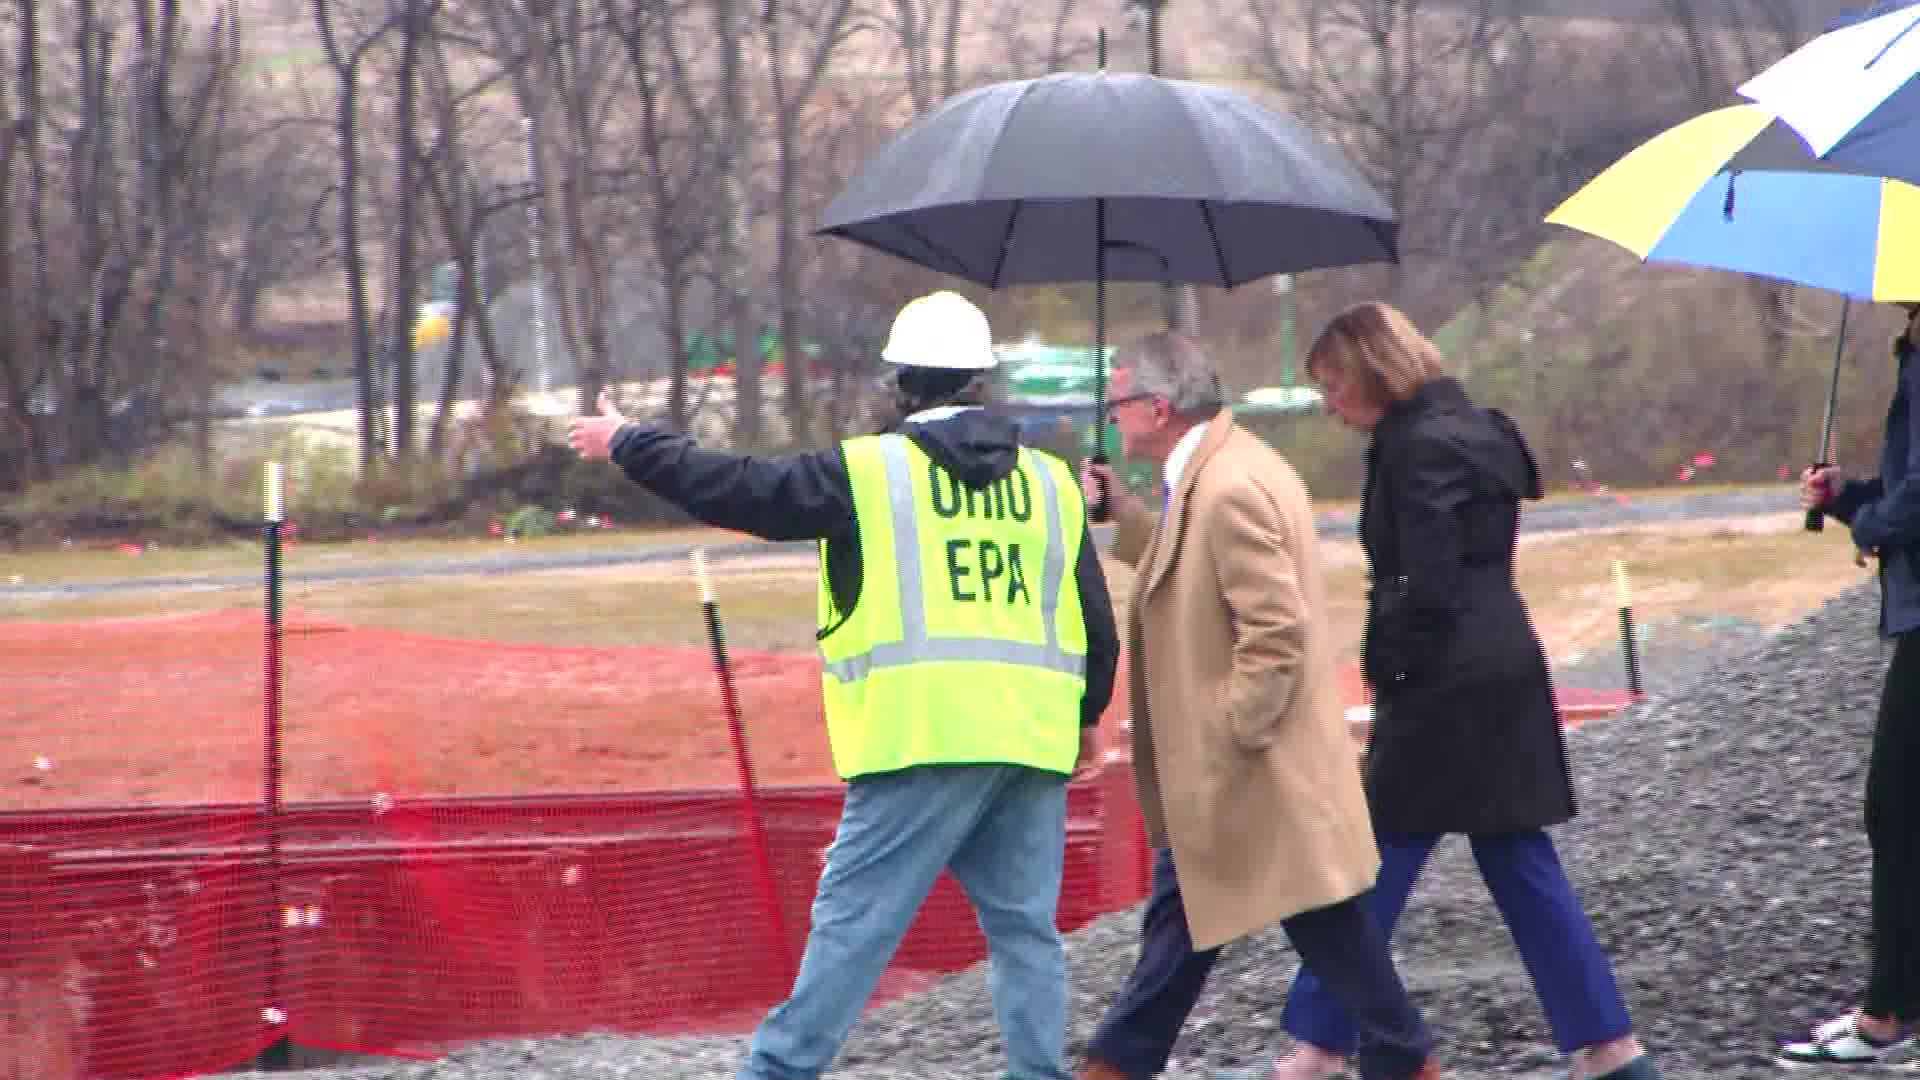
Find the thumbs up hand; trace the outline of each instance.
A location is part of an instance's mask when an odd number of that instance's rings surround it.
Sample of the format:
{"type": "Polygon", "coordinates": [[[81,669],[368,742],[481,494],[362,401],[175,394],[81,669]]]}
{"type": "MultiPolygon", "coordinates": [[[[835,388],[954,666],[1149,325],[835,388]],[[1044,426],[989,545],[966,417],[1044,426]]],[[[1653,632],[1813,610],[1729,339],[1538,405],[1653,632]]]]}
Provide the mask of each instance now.
{"type": "Polygon", "coordinates": [[[610,444],[614,435],[628,420],[615,406],[610,392],[603,389],[598,398],[599,414],[578,416],[570,423],[569,444],[582,458],[588,460],[604,460],[610,458],[610,444]]]}

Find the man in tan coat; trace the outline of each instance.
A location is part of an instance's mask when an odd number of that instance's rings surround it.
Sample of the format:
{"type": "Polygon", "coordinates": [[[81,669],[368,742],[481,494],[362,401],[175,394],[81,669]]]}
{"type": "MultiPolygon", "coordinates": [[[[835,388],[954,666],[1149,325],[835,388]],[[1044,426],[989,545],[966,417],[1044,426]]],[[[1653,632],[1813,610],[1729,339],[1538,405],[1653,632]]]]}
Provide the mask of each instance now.
{"type": "Polygon", "coordinates": [[[1291,466],[1253,435],[1236,427],[1222,404],[1217,372],[1197,342],[1162,332],[1136,342],[1117,356],[1109,408],[1130,456],[1164,460],[1166,507],[1158,521],[1141,499],[1121,492],[1108,468],[1089,465],[1085,479],[1090,505],[1106,490],[1118,533],[1113,553],[1138,569],[1125,626],[1132,744],[1139,796],[1156,859],[1138,963],[1089,1046],[1084,1080],[1143,1080],[1160,1072],[1223,944],[1279,922],[1297,950],[1362,1024],[1359,1067],[1366,1078],[1437,1078],[1431,1034],[1394,971],[1385,936],[1359,899],[1371,888],[1380,864],[1326,638],[1326,603],[1310,498],[1291,466]]]}

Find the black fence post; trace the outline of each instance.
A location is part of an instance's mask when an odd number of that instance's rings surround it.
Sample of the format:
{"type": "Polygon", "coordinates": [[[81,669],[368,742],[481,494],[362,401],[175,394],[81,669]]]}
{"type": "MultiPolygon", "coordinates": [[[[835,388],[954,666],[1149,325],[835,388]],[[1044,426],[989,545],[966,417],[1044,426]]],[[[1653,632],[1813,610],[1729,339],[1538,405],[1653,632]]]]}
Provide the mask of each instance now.
{"type": "Polygon", "coordinates": [[[281,462],[266,463],[263,544],[265,555],[264,735],[263,804],[270,917],[264,1000],[261,1015],[268,1043],[255,1062],[263,1071],[279,1071],[291,1068],[291,1046],[287,1032],[288,1016],[284,999],[284,932],[286,899],[283,878],[282,839],[282,605],[281,549],[284,520],[284,470],[281,462]]]}
{"type": "Polygon", "coordinates": [[[1630,699],[1636,701],[1644,697],[1639,664],[1636,629],[1634,624],[1627,572],[1623,561],[1615,560],[1613,566],[1617,597],[1623,655],[1630,699]]]}

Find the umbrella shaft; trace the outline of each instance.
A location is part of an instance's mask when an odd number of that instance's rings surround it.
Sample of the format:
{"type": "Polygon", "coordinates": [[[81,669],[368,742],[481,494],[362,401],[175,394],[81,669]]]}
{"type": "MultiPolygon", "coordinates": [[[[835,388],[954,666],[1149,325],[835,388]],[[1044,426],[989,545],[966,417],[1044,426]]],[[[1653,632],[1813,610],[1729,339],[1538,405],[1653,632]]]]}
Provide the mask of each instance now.
{"type": "Polygon", "coordinates": [[[1098,412],[1095,418],[1095,444],[1096,460],[1103,462],[1108,461],[1107,434],[1106,288],[1106,199],[1095,199],[1095,271],[1094,321],[1095,401],[1098,412]]]}
{"type": "Polygon", "coordinates": [[[1829,393],[1826,401],[1820,443],[1816,459],[1819,464],[1834,464],[1833,432],[1837,403],[1837,392],[1846,341],[1848,320],[1851,302],[1849,298],[1844,301],[1837,337],[1833,367],[1830,378],[1829,393]]]}

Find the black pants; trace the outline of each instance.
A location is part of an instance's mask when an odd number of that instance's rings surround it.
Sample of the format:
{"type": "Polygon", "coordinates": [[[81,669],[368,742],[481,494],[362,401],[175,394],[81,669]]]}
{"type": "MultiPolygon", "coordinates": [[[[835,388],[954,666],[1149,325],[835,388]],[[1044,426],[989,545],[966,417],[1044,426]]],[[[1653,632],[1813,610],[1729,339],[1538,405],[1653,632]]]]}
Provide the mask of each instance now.
{"type": "Polygon", "coordinates": [[[1871,750],[1865,805],[1865,826],[1872,854],[1871,975],[1862,1011],[1876,1017],[1920,1022],[1920,631],[1898,636],[1886,677],[1871,750]]]}
{"type": "MultiPolygon", "coordinates": [[[[1404,988],[1393,965],[1386,935],[1359,897],[1290,917],[1280,924],[1304,963],[1319,975],[1328,993],[1353,1015],[1360,1033],[1357,1059],[1363,1078],[1411,1077],[1433,1050],[1434,1038],[1404,988]]],[[[1150,897],[1143,917],[1141,949],[1136,965],[1089,1044],[1088,1054],[1137,1078],[1162,1073],[1184,1023],[1195,1005],[1221,950],[1194,950],[1170,851],[1156,851],[1150,897]]]]}

